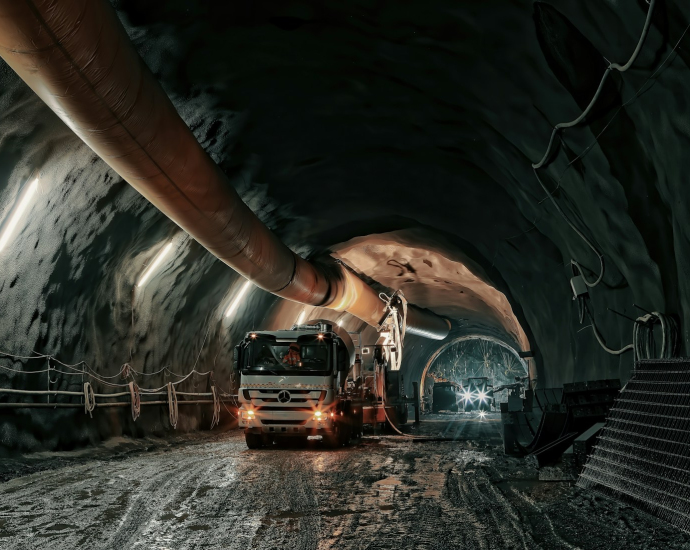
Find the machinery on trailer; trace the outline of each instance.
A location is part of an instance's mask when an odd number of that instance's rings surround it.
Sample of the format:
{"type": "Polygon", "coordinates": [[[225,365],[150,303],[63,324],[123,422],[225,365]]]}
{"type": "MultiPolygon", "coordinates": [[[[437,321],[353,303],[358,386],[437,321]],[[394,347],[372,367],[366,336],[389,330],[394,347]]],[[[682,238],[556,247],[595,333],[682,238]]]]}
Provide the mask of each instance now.
{"type": "Polygon", "coordinates": [[[244,429],[247,446],[253,449],[287,438],[306,438],[316,436],[332,447],[343,445],[362,430],[362,415],[361,382],[351,385],[346,383],[351,369],[356,372],[354,346],[348,333],[325,323],[301,325],[288,330],[250,332],[235,349],[235,371],[240,377],[238,394],[240,427],[244,429]]]}
{"type": "Polygon", "coordinates": [[[464,386],[462,396],[464,408],[465,412],[474,411],[490,411],[493,398],[493,388],[489,383],[488,377],[474,377],[468,379],[467,384],[464,386]]]}
{"type": "Polygon", "coordinates": [[[408,404],[414,405],[416,422],[418,421],[420,403],[418,383],[413,383],[414,391],[414,397],[407,397],[404,392],[404,379],[400,370],[401,344],[397,336],[391,336],[391,332],[383,331],[373,349],[373,364],[370,370],[364,371],[362,392],[363,416],[363,423],[372,426],[376,429],[380,426],[405,424],[408,419],[408,404]]]}
{"type": "Polygon", "coordinates": [[[463,403],[463,393],[462,386],[455,382],[447,381],[434,382],[432,398],[432,412],[437,413],[444,410],[454,412],[458,412],[459,408],[459,403],[463,403]]]}

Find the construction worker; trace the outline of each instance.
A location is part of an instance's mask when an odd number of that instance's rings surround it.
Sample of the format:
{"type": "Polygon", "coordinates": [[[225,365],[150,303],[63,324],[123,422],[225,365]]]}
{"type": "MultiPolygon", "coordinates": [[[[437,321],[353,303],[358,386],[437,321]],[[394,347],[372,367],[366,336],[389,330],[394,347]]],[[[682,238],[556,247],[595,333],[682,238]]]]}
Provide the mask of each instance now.
{"type": "Polygon", "coordinates": [[[289,346],[289,350],[283,358],[282,363],[292,366],[301,366],[301,360],[300,351],[301,349],[299,344],[293,342],[289,346]]]}

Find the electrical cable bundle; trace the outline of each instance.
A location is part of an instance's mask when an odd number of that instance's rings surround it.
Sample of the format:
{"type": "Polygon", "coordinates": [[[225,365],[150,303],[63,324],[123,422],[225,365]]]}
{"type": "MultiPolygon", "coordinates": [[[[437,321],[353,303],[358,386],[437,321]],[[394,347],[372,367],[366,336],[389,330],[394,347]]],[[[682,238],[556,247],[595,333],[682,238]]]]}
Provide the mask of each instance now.
{"type": "Polygon", "coordinates": [[[176,391],[173,383],[169,382],[167,386],[168,398],[169,413],[169,417],[170,423],[173,429],[176,429],[178,421],[178,401],[176,391]]]}
{"type": "Polygon", "coordinates": [[[211,391],[213,395],[213,414],[210,429],[212,429],[219,424],[220,420],[220,400],[215,386],[211,386],[211,391]]]}
{"type": "Polygon", "coordinates": [[[135,422],[140,415],[141,409],[141,394],[140,390],[138,386],[135,382],[130,382],[129,386],[131,402],[131,408],[132,418],[135,422]]]}
{"type": "Polygon", "coordinates": [[[606,344],[597,327],[592,313],[584,297],[578,297],[578,304],[580,311],[580,322],[582,323],[585,312],[590,320],[593,332],[598,342],[605,351],[613,355],[620,355],[630,350],[634,351],[635,360],[646,359],[665,359],[676,357],[679,351],[680,341],[679,325],[673,316],[657,312],[650,312],[634,320],[633,335],[633,343],[616,350],[609,348],[606,344]],[[657,353],[656,341],[654,330],[654,325],[660,325],[662,339],[661,346],[657,353]]]}
{"type": "Polygon", "coordinates": [[[84,389],[84,403],[85,413],[88,413],[92,418],[92,413],[96,406],[96,400],[94,390],[89,382],[85,382],[83,387],[84,389]]]}
{"type": "Polygon", "coordinates": [[[678,352],[679,342],[679,334],[678,325],[675,319],[671,316],[665,315],[658,312],[652,312],[637,319],[635,323],[633,335],[633,343],[635,350],[635,356],[637,360],[642,359],[651,359],[655,358],[664,359],[675,357],[678,352]],[[654,335],[654,325],[661,324],[662,339],[662,343],[657,357],[656,343],[654,335]]]}

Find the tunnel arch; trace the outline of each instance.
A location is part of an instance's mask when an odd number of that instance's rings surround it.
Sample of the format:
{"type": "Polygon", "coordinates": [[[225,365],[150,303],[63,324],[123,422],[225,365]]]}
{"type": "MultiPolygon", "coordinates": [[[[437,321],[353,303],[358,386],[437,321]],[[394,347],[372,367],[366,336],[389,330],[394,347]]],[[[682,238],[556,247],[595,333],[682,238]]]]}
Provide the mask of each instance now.
{"type": "Polygon", "coordinates": [[[531,360],[528,364],[519,354],[519,350],[512,346],[508,343],[498,338],[491,336],[479,334],[469,334],[457,337],[443,343],[431,356],[427,361],[421,373],[420,388],[420,395],[424,395],[424,385],[427,374],[438,358],[446,351],[453,346],[464,341],[481,340],[486,340],[507,350],[514,355],[525,368],[525,372],[532,378],[532,369],[531,360]]]}

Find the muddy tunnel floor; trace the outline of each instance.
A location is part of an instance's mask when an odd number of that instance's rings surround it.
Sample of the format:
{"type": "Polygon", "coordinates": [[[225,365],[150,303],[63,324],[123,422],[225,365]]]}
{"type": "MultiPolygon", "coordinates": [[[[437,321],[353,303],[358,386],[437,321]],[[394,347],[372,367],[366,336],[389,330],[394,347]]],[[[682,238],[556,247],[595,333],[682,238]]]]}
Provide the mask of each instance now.
{"type": "Polygon", "coordinates": [[[503,456],[497,419],[450,422],[448,417],[433,417],[423,422],[422,432],[456,437],[456,441],[415,442],[401,437],[368,437],[356,445],[331,452],[316,445],[249,451],[239,431],[180,437],[164,442],[115,440],[96,449],[0,460],[0,549],[202,549],[403,549],[653,549],[690,548],[690,537],[640,512],[579,490],[570,482],[539,482],[537,472],[525,460],[503,456]]]}

